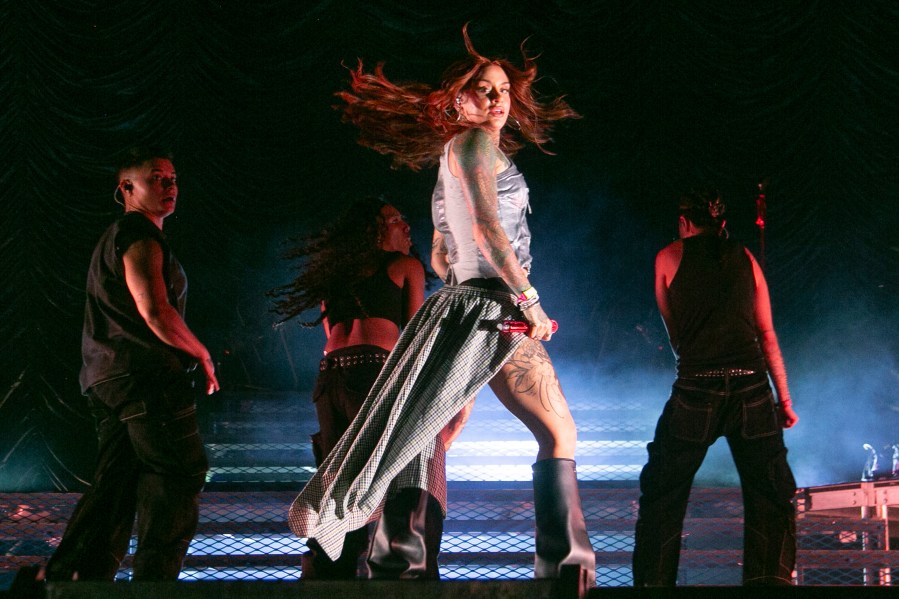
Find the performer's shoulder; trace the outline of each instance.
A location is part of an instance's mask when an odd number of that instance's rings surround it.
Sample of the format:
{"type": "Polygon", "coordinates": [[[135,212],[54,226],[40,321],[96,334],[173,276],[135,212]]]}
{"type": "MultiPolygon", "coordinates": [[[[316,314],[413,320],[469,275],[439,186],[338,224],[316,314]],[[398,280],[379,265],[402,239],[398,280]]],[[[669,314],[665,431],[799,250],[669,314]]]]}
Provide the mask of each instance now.
{"type": "Polygon", "coordinates": [[[678,239],[663,247],[657,254],[656,259],[667,259],[673,257],[679,258],[682,256],[684,247],[683,240],[678,239]]]}
{"type": "Polygon", "coordinates": [[[412,272],[424,271],[424,267],[421,260],[413,256],[404,254],[400,252],[391,252],[388,257],[386,265],[389,271],[412,272]]]}
{"type": "Polygon", "coordinates": [[[664,275],[673,276],[679,266],[683,256],[683,250],[684,246],[682,240],[677,240],[662,248],[657,254],[655,260],[655,267],[657,274],[664,275]]]}

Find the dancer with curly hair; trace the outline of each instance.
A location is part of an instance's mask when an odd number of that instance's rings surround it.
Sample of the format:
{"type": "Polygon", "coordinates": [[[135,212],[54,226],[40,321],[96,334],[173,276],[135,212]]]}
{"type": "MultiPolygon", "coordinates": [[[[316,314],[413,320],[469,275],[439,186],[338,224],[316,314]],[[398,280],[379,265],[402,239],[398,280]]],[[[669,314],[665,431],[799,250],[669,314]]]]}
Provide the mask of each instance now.
{"type": "MultiPolygon", "coordinates": [[[[311,436],[317,466],[321,465],[355,417],[401,332],[424,300],[426,273],[420,260],[413,256],[409,225],[397,208],[378,198],[369,197],[353,202],[336,221],[317,234],[296,240],[284,257],[301,263],[293,281],[268,293],[275,299],[274,311],[282,316],[282,322],[300,317],[309,310],[320,310],[316,319],[299,322],[305,327],[324,326],[326,342],[313,395],[320,431],[311,436]]],[[[420,488],[397,488],[386,503],[380,521],[405,522],[404,534],[415,541],[388,545],[379,559],[366,560],[361,567],[363,575],[379,578],[438,578],[437,556],[442,532],[445,491],[434,496],[420,488]]],[[[367,526],[348,532],[340,556],[332,561],[313,537],[307,541],[308,550],[302,557],[302,579],[351,579],[357,577],[359,559],[370,545],[367,526]]],[[[445,490],[445,456],[439,443],[434,458],[428,462],[432,488],[445,490]]]]}

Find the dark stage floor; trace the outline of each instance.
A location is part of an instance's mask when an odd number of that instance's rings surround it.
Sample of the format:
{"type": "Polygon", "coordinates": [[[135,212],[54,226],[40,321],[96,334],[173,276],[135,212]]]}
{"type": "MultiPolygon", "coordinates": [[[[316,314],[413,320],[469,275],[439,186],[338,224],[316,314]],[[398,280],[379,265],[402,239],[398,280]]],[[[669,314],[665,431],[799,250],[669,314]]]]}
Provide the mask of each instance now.
{"type": "MultiPolygon", "coordinates": [[[[201,501],[201,523],[185,563],[182,580],[203,584],[188,587],[199,593],[210,583],[237,585],[218,589],[237,597],[250,582],[262,589],[290,589],[299,577],[304,541],[293,536],[286,526],[286,509],[314,468],[307,440],[315,425],[310,402],[301,395],[254,393],[228,395],[216,402],[216,412],[204,415],[203,430],[212,467],[201,501]]],[[[446,582],[515,582],[509,586],[485,586],[485,592],[510,593],[533,580],[533,513],[530,466],[536,447],[530,435],[495,402],[483,402],[448,457],[449,509],[441,551],[441,579],[446,582]]],[[[899,480],[870,483],[851,483],[804,489],[797,495],[799,548],[796,583],[803,587],[892,587],[894,570],[899,568],[899,548],[897,511],[889,505],[899,505],[899,480]]],[[[571,404],[579,425],[578,470],[586,519],[597,561],[596,580],[601,589],[629,589],[632,583],[630,566],[638,492],[636,482],[651,429],[624,407],[582,405],[576,400],[571,404]]],[[[679,584],[693,588],[731,587],[740,583],[742,551],[742,504],[738,487],[695,488],[692,495],[685,527],[679,584]]],[[[0,590],[9,588],[20,568],[45,562],[59,540],[78,495],[73,493],[0,493],[0,590]]],[[[124,581],[130,576],[130,556],[118,576],[124,581]]],[[[280,591],[264,591],[272,599],[280,591]]]]}

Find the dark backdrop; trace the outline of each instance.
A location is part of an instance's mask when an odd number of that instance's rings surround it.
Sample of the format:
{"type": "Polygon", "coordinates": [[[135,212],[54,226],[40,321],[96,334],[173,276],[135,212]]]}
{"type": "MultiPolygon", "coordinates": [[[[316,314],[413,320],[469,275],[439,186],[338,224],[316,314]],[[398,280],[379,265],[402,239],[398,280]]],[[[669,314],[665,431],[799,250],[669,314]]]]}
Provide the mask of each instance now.
{"type": "Polygon", "coordinates": [[[559,127],[549,157],[529,148],[515,157],[531,186],[536,282],[549,312],[563,324],[550,348],[572,401],[633,402],[653,421],[667,395],[674,363],[652,297],[652,257],[676,232],[672,205],[679,192],[697,183],[715,183],[726,196],[731,233],[764,259],[800,424],[786,435],[800,486],[857,478],[864,460],[861,443],[897,443],[897,291],[899,284],[897,129],[899,122],[899,6],[891,0],[858,3],[799,1],[732,3],[717,0],[585,2],[570,0],[473,4],[446,2],[441,9],[387,0],[325,0],[104,2],[0,0],[0,171],[2,310],[0,325],[0,490],[79,489],[93,462],[94,433],[77,385],[84,277],[91,249],[114,215],[112,162],[120,150],[139,142],[171,145],[181,185],[178,211],[165,226],[191,281],[187,321],[217,356],[225,389],[309,389],[323,338],[321,331],[274,327],[263,292],[291,276],[277,255],[286,236],[315,230],[359,194],[385,194],[411,216],[417,246],[426,253],[430,237],[429,198],[436,172],[390,171],[388,159],[354,144],[354,131],[339,122],[332,94],[346,85],[345,63],[385,61],[390,78],[436,83],[443,67],[464,54],[460,30],[465,21],[478,51],[516,58],[522,39],[539,58],[542,92],[564,93],[584,118],[559,127]],[[757,185],[767,180],[768,219],[763,247],[755,222],[757,185]]]}

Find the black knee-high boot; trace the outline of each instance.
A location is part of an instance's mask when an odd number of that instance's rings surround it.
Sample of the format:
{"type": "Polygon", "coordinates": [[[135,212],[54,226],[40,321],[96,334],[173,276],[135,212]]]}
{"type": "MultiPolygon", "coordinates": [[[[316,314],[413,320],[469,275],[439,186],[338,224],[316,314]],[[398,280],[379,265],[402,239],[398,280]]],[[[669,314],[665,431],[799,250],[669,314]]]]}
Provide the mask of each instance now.
{"type": "MultiPolygon", "coordinates": [[[[345,535],[343,547],[341,554],[337,560],[331,560],[315,539],[311,538],[307,540],[308,551],[301,555],[301,580],[345,580],[357,578],[360,559],[365,552],[369,542],[369,536],[368,525],[361,528],[351,531],[345,535]]],[[[316,466],[320,468],[331,447],[324,447],[321,431],[311,434],[311,444],[316,466]]]]}
{"type": "Polygon", "coordinates": [[[367,526],[362,528],[346,533],[342,552],[336,561],[330,559],[314,538],[308,539],[307,544],[309,550],[301,556],[301,580],[347,580],[357,578],[358,562],[366,550],[369,538],[367,526]]]}
{"type": "Polygon", "coordinates": [[[439,579],[437,556],[439,551],[443,528],[443,512],[439,501],[422,489],[404,488],[385,502],[384,511],[377,523],[370,541],[368,557],[366,561],[368,578],[377,579],[411,579],[434,580],[439,579]]]}
{"type": "Polygon", "coordinates": [[[579,494],[574,460],[551,458],[538,461],[532,466],[536,523],[535,578],[558,578],[563,565],[573,564],[581,566],[586,576],[586,584],[589,588],[595,585],[595,554],[588,537],[579,494]]]}

